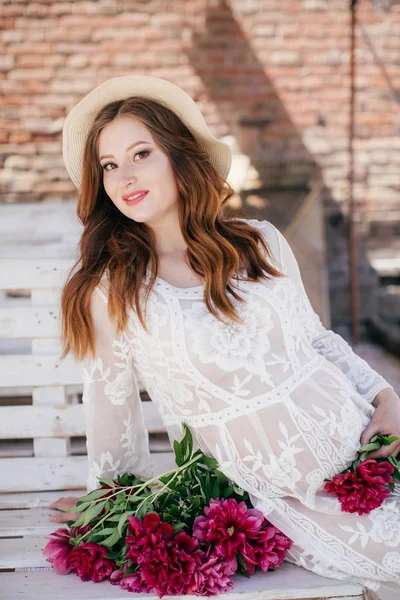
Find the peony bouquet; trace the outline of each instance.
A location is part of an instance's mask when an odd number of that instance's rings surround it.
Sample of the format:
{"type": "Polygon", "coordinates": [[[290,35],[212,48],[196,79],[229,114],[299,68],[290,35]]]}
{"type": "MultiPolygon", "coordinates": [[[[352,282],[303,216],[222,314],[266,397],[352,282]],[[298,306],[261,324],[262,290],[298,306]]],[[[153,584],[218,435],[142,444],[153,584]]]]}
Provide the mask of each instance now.
{"type": "Polygon", "coordinates": [[[336,494],[341,505],[341,510],[345,512],[356,513],[360,515],[369,513],[380,506],[387,497],[394,491],[395,479],[400,480],[400,462],[394,457],[373,459],[368,457],[369,452],[375,451],[384,445],[388,445],[397,440],[398,436],[386,436],[378,434],[371,438],[370,442],[360,448],[358,457],[349,468],[334,476],[332,480],[325,480],[324,489],[329,493],[336,494]]]}
{"type": "Polygon", "coordinates": [[[61,574],[75,573],[84,581],[91,580],[97,582],[109,579],[110,583],[130,592],[155,594],[211,596],[229,591],[233,586],[233,575],[237,573],[250,577],[258,567],[265,572],[278,568],[292,544],[291,540],[270,523],[261,512],[252,506],[247,493],[230,481],[218,469],[216,460],[203,454],[200,450],[193,452],[193,441],[189,428],[184,424],[184,436],[181,442],[174,441],[174,451],[177,468],[145,482],[132,474],[124,473],[115,479],[99,479],[100,487],[79,498],[76,507],[65,511],[82,513],[78,520],[67,522],[68,528],[59,528],[47,537],[48,541],[43,552],[55,571],[61,574]]]}

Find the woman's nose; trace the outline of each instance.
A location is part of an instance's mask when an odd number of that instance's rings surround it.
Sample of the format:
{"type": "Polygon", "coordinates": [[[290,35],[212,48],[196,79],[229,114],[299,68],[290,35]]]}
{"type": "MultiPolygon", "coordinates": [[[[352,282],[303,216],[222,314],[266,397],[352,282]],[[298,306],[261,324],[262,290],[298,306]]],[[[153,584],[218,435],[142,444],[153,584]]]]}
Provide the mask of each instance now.
{"type": "Polygon", "coordinates": [[[135,174],[133,165],[129,165],[122,167],[120,173],[120,179],[123,185],[127,185],[131,182],[136,182],[137,180],[136,174],[135,174]]]}

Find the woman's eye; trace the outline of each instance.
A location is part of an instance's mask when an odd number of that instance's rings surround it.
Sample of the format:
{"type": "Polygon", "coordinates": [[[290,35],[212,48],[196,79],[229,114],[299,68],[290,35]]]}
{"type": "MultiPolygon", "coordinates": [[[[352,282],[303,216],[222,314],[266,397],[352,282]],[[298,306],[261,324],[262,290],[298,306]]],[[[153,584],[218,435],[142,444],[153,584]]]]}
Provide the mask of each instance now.
{"type": "Polygon", "coordinates": [[[135,157],[141,154],[148,154],[150,153],[146,150],[141,150],[143,151],[140,151],[134,155],[134,158],[137,158],[135,157]]]}
{"type": "MultiPolygon", "coordinates": [[[[134,161],[137,162],[136,157],[136,156],[144,154],[146,155],[150,154],[150,152],[146,150],[144,150],[137,152],[134,156],[134,161]]],[[[102,167],[103,170],[108,171],[111,169],[106,168],[110,165],[115,165],[115,163],[110,162],[105,164],[102,167]]],[[[111,170],[113,170],[112,168],[111,170]]]]}

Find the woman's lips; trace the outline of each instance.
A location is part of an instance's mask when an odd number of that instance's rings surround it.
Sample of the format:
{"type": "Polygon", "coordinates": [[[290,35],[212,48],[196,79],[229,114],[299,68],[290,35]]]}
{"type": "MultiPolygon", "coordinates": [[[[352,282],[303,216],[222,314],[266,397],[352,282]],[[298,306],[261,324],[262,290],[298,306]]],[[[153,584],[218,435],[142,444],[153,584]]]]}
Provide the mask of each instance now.
{"type": "Polygon", "coordinates": [[[148,193],[149,192],[145,192],[143,193],[131,200],[124,200],[128,205],[132,205],[136,204],[145,198],[145,197],[148,193]]]}

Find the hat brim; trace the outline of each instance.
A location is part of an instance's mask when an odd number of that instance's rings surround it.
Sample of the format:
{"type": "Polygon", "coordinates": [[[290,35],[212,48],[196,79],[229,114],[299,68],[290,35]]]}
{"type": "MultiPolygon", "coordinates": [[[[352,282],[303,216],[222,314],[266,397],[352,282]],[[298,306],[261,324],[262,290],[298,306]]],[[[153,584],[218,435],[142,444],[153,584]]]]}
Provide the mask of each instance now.
{"type": "Polygon", "coordinates": [[[83,153],[87,136],[98,113],[104,106],[113,101],[125,99],[132,96],[146,97],[159,102],[175,112],[196,138],[200,146],[207,154],[211,163],[225,181],[231,166],[232,159],[231,148],[211,135],[203,116],[194,100],[183,90],[166,79],[149,76],[129,75],[110,79],[93,90],[80,101],[70,112],[64,122],[62,137],[62,149],[64,162],[69,176],[78,190],[81,188],[82,178],[83,153]]]}

